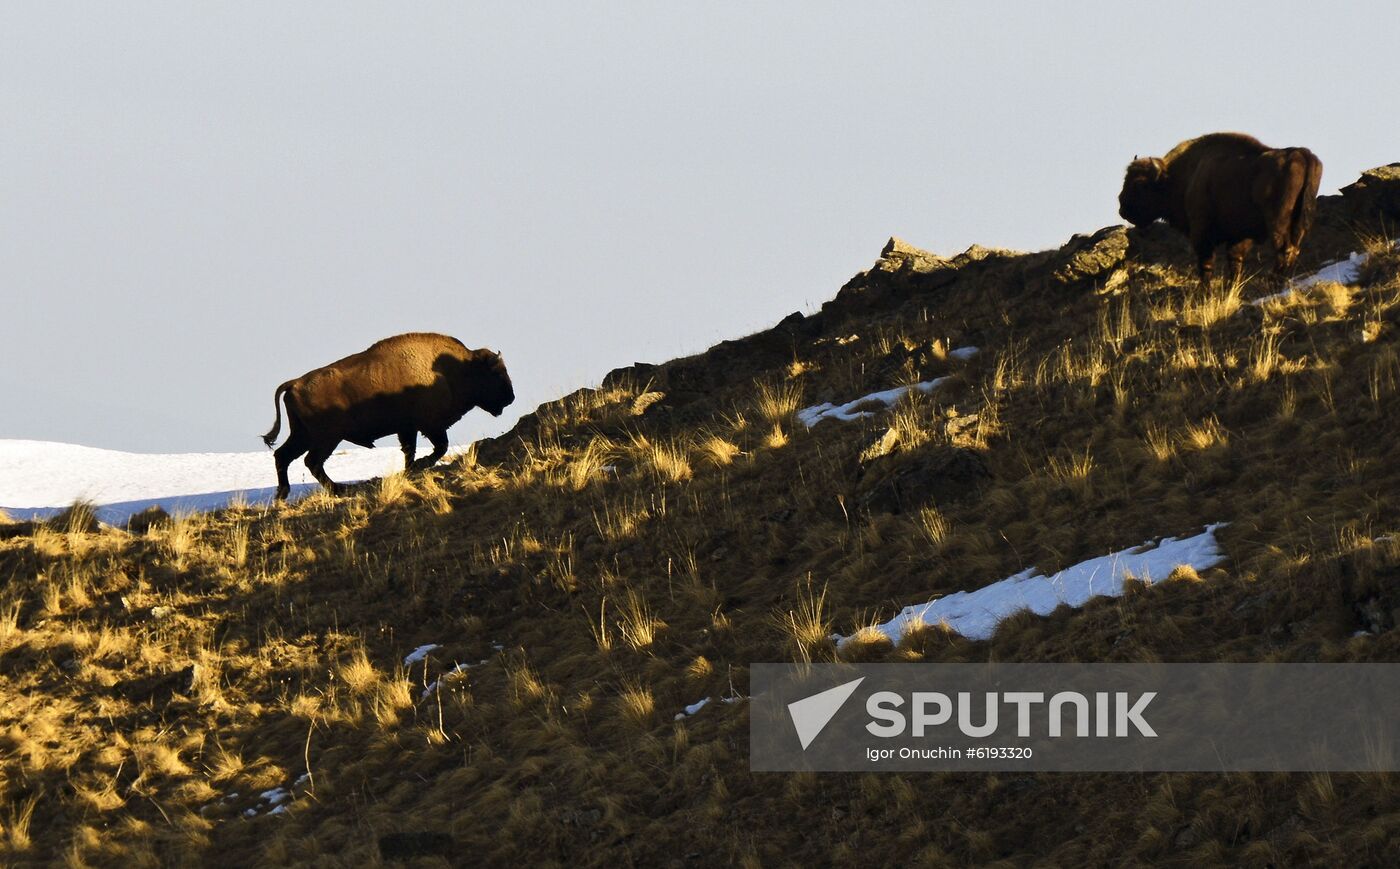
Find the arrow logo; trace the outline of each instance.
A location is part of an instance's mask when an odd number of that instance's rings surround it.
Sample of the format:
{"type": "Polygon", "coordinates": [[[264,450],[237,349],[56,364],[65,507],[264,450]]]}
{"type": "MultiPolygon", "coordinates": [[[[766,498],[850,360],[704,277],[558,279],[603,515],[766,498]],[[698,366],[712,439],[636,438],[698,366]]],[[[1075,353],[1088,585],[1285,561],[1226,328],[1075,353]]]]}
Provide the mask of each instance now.
{"type": "Polygon", "coordinates": [[[807,749],[863,681],[865,677],[862,677],[787,705],[803,750],[807,749]]]}

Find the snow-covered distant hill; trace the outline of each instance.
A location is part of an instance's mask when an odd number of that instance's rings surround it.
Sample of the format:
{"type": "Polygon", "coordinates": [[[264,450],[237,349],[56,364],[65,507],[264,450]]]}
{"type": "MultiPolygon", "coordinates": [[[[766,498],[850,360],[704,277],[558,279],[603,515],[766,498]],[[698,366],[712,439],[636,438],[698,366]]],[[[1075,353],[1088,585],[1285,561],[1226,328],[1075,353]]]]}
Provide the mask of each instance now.
{"type": "MultiPolygon", "coordinates": [[[[170,513],[218,509],[240,494],[250,505],[270,501],[275,491],[276,479],[272,452],[161,454],[139,454],[52,442],[0,439],[0,508],[16,519],[39,518],[52,514],[80,499],[99,505],[98,519],[109,524],[123,524],[131,514],[157,504],[170,513]]],[[[327,472],[337,482],[354,482],[401,470],[404,461],[395,441],[389,447],[370,450],[352,446],[338,451],[327,461],[327,472]]],[[[300,459],[288,469],[295,499],[317,487],[300,459]]],[[[465,446],[453,447],[448,456],[464,451],[465,446]]]]}

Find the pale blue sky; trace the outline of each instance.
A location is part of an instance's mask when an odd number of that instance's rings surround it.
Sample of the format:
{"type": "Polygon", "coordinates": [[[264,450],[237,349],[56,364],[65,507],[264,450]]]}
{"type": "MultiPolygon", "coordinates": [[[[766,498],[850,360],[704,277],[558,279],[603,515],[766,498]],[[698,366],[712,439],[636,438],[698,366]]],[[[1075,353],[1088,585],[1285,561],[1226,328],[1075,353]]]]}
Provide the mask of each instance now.
{"type": "Polygon", "coordinates": [[[698,3],[416,4],[413,3],[4,3],[0,9],[0,434],[141,451],[254,450],[272,418],[272,389],[282,381],[402,330],[438,330],[504,353],[520,398],[499,422],[476,411],[452,430],[454,442],[501,430],[518,414],[634,360],[662,361],[767,326],[794,310],[812,311],[872,260],[891,233],[944,253],[978,243],[1035,250],[1116,221],[1116,196],[1126,161],[1207,131],[1238,128],[1275,145],[1309,145],[1325,161],[1324,193],[1352,180],[1360,169],[1400,159],[1400,120],[1389,97],[1400,78],[1400,7],[1393,3],[698,3]]]}

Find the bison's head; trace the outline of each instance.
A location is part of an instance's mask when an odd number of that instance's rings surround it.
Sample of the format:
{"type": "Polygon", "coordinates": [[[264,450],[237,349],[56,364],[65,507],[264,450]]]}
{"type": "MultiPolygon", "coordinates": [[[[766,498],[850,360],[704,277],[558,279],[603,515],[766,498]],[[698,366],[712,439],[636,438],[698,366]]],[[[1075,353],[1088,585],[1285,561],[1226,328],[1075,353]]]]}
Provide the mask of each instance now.
{"type": "Polygon", "coordinates": [[[1136,159],[1128,165],[1123,186],[1119,196],[1119,215],[1132,224],[1139,226],[1146,225],[1158,219],[1167,217],[1168,211],[1167,197],[1168,187],[1165,165],[1159,157],[1136,159]]]}
{"type": "Polygon", "coordinates": [[[476,405],[490,412],[494,416],[500,416],[504,409],[514,401],[515,397],[512,384],[502,358],[499,353],[487,350],[478,351],[475,391],[476,405]]]}

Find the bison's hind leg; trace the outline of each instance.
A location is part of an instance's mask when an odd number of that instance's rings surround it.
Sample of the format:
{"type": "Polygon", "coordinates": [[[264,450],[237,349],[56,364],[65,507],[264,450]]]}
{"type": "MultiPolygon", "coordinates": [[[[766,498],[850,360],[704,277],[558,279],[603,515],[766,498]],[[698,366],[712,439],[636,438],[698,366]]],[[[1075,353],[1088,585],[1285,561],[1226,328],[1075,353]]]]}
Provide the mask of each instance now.
{"type": "Polygon", "coordinates": [[[1214,273],[1214,262],[1215,256],[1213,250],[1212,252],[1198,255],[1198,269],[1199,281],[1202,288],[1209,289],[1212,285],[1214,273]]]}
{"type": "Polygon", "coordinates": [[[329,491],[335,495],[342,495],[345,491],[345,487],[331,480],[324,469],[324,463],[333,452],[336,444],[332,444],[328,446],[319,446],[311,448],[307,453],[305,460],[305,464],[315,478],[329,491]]]}
{"type": "Polygon", "coordinates": [[[285,501],[289,495],[290,489],[288,477],[288,467],[292,461],[306,452],[306,446],[299,432],[294,428],[287,441],[274,452],[275,463],[278,483],[276,497],[278,501],[285,501]]]}

